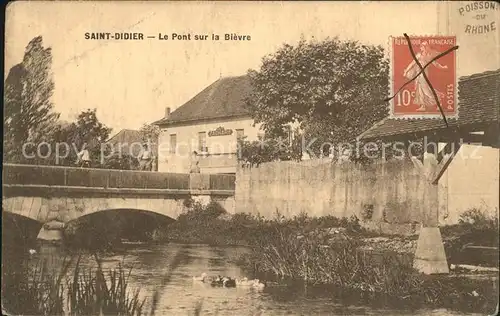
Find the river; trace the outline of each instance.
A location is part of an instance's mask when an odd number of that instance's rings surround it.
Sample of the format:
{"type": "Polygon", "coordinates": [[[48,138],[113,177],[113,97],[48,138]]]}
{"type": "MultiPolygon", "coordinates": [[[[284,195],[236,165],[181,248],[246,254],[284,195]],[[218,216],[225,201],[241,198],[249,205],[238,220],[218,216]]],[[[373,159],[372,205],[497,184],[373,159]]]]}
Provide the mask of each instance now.
{"type": "MultiPolygon", "coordinates": [[[[127,244],[125,249],[119,254],[102,256],[104,269],[115,268],[121,263],[124,268],[132,268],[129,283],[132,289],[140,289],[141,297],[147,300],[143,311],[150,311],[151,296],[154,290],[161,291],[155,315],[193,315],[196,304],[202,302],[201,315],[391,315],[457,315],[458,313],[441,310],[392,310],[382,309],[343,302],[300,289],[269,284],[264,289],[244,288],[216,288],[202,282],[194,282],[192,277],[206,273],[211,276],[221,275],[236,278],[247,277],[251,278],[255,276],[245,274],[243,270],[236,265],[232,259],[236,258],[246,250],[239,247],[218,247],[202,245],[168,243],[159,245],[143,244],[127,244]],[[173,271],[170,267],[172,259],[177,256],[181,262],[173,271]],[[168,282],[164,282],[167,275],[171,276],[168,282]]],[[[91,257],[83,257],[83,266],[96,266],[91,257]]]]}

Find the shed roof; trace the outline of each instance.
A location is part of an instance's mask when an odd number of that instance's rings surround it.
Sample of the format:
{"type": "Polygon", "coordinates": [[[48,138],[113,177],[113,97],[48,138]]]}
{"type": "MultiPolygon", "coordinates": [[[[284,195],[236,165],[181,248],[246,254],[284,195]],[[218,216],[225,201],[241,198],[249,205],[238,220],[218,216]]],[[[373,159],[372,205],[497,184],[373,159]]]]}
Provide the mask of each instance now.
{"type": "MultiPolygon", "coordinates": [[[[499,122],[500,102],[500,69],[493,71],[489,71],[460,78],[458,84],[459,103],[458,114],[458,119],[449,119],[448,122],[449,127],[455,130],[463,130],[474,131],[475,128],[481,127],[499,122]]],[[[447,128],[442,119],[393,119],[388,117],[373,125],[373,126],[361,134],[358,138],[362,140],[369,140],[391,138],[404,138],[410,135],[425,134],[433,133],[447,128]]]]}
{"type": "Polygon", "coordinates": [[[139,155],[142,150],[142,146],[143,140],[140,132],[136,130],[126,129],[122,129],[122,130],[109,139],[106,143],[112,146],[114,150],[129,154],[136,157],[139,155]]]}

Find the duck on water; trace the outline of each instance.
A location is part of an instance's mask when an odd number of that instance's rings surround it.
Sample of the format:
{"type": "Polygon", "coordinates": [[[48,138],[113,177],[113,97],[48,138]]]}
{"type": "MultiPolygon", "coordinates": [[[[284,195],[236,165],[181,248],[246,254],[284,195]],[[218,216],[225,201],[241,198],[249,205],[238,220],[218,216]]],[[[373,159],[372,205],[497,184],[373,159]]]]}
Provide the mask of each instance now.
{"type": "Polygon", "coordinates": [[[214,278],[209,278],[207,274],[203,273],[201,276],[197,276],[193,277],[193,281],[196,281],[206,283],[210,283],[214,287],[251,287],[261,289],[265,287],[265,284],[260,282],[260,280],[256,279],[252,280],[248,280],[246,277],[240,280],[227,277],[218,276],[214,278]]]}

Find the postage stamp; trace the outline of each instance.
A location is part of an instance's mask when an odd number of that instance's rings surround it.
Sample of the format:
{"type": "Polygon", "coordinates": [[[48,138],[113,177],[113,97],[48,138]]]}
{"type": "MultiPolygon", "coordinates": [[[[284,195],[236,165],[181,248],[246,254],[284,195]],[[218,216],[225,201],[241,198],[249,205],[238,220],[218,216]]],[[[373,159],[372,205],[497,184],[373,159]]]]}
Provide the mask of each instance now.
{"type": "Polygon", "coordinates": [[[409,36],[414,55],[412,55],[407,39],[402,37],[390,37],[390,85],[392,98],[390,104],[390,114],[392,118],[405,119],[434,118],[439,119],[443,114],[448,118],[456,118],[458,114],[456,64],[456,50],[452,50],[443,56],[436,58],[456,45],[456,36],[409,36]]]}

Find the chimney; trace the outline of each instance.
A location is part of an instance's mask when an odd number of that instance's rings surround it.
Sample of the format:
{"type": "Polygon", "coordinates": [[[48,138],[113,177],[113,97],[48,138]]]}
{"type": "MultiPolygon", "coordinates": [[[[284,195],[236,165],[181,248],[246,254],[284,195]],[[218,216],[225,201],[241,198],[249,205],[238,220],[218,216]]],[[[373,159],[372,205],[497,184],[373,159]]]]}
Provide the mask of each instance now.
{"type": "Polygon", "coordinates": [[[165,112],[165,118],[169,118],[170,114],[170,107],[166,107],[165,112]]]}

